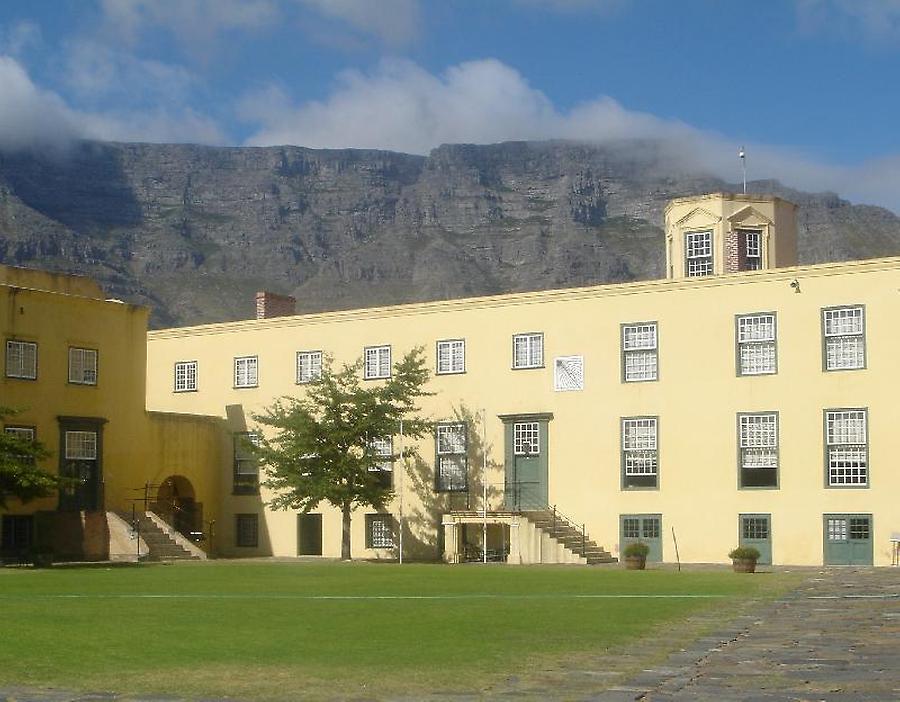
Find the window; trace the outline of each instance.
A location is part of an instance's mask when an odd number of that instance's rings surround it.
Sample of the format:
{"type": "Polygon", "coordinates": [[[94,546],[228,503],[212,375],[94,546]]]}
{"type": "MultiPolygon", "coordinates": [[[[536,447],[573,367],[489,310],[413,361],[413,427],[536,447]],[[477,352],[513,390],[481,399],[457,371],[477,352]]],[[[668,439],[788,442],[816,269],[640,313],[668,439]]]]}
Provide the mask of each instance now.
{"type": "Polygon", "coordinates": [[[540,454],[539,424],[536,422],[516,422],[513,427],[514,449],[514,454],[519,455],[534,456],[540,454]]]}
{"type": "Polygon", "coordinates": [[[623,325],[622,330],[623,376],[625,382],[653,381],[658,379],[658,351],[657,326],[655,322],[623,325]]]}
{"type": "Polygon", "coordinates": [[[241,388],[258,387],[258,356],[234,357],[234,388],[241,388]]]}
{"type": "Polygon", "coordinates": [[[543,333],[514,334],[513,341],[513,368],[517,369],[538,368],[543,366],[543,333]]]}
{"type": "Polygon", "coordinates": [[[657,442],[658,424],[657,418],[651,417],[638,417],[621,419],[622,435],[622,482],[623,488],[658,488],[658,446],[657,442]]]}
{"type": "Polygon", "coordinates": [[[443,423],[436,426],[436,446],[437,460],[436,491],[465,491],[467,487],[467,438],[466,425],[462,423],[443,423]]]}
{"type": "Polygon", "coordinates": [[[22,441],[29,442],[34,442],[35,438],[35,429],[32,427],[7,426],[3,429],[7,434],[11,434],[16,438],[22,441]]]}
{"type": "Polygon", "coordinates": [[[299,384],[306,384],[320,379],[322,374],[322,361],[323,355],[321,351],[301,351],[296,353],[296,382],[299,384]]]}
{"type": "Polygon", "coordinates": [[[776,329],[776,317],[774,313],[766,313],[737,316],[736,321],[738,376],[773,374],[777,372],[776,329]]]}
{"type": "Polygon", "coordinates": [[[739,271],[745,271],[760,270],[762,267],[762,233],[760,230],[748,229],[737,229],[739,249],[739,271]]]}
{"type": "Polygon", "coordinates": [[[554,391],[579,391],[584,389],[584,361],[583,356],[567,356],[554,358],[554,391]]]}
{"type": "Polygon", "coordinates": [[[34,517],[30,515],[3,515],[0,524],[0,532],[3,536],[0,540],[0,554],[9,555],[16,555],[27,553],[32,545],[34,532],[34,517]]]}
{"type": "Polygon", "coordinates": [[[373,453],[378,460],[376,464],[368,469],[371,472],[376,473],[380,486],[386,489],[390,489],[392,485],[394,455],[393,454],[393,444],[392,437],[388,436],[371,439],[370,444],[373,453]]]}
{"type": "Polygon", "coordinates": [[[6,347],[6,377],[35,380],[37,376],[37,344],[32,342],[7,340],[6,347]]]}
{"type": "Polygon", "coordinates": [[[741,516],[741,540],[768,540],[770,537],[770,522],[767,516],[752,517],[750,516],[741,516]]]}
{"type": "Polygon", "coordinates": [[[824,357],[825,370],[837,370],[860,369],[865,367],[865,344],[864,311],[862,306],[823,309],[824,357]]]}
{"type": "Polygon", "coordinates": [[[174,376],[174,392],[188,392],[197,390],[197,371],[198,365],[197,361],[184,361],[175,363],[174,376]]]}
{"type": "Polygon", "coordinates": [[[97,433],[89,431],[65,431],[65,458],[68,460],[81,460],[92,461],[97,459],[97,433]]]}
{"type": "Polygon", "coordinates": [[[69,358],[68,377],[69,383],[75,384],[96,385],[97,381],[97,360],[98,356],[97,351],[93,349],[77,348],[69,348],[69,358]]]}
{"type": "Polygon", "coordinates": [[[713,271],[712,246],[712,230],[685,233],[686,277],[697,277],[711,275],[713,271]]]}
{"type": "Polygon", "coordinates": [[[235,545],[238,547],[258,547],[258,514],[238,514],[234,516],[236,520],[235,529],[235,545]]]}
{"type": "Polygon", "coordinates": [[[391,348],[388,344],[383,346],[366,347],[364,353],[365,358],[364,379],[371,379],[390,378],[391,374],[391,348]]]}
{"type": "Polygon", "coordinates": [[[394,541],[393,528],[391,515],[387,514],[365,514],[366,526],[366,548],[374,549],[379,548],[394,548],[394,541]]]}
{"type": "Polygon", "coordinates": [[[778,422],[776,413],[764,413],[760,414],[738,414],[738,438],[740,462],[739,468],[740,478],[739,483],[741,488],[754,487],[778,487],[778,422]]]}
{"type": "Polygon", "coordinates": [[[847,410],[826,410],[825,417],[827,484],[834,487],[847,486],[868,486],[868,478],[867,409],[849,409],[847,410]]]}
{"type": "Polygon", "coordinates": [[[255,432],[240,432],[233,435],[234,458],[233,471],[233,494],[259,494],[259,459],[253,450],[253,446],[259,446],[259,434],[255,432]]]}
{"type": "Polygon", "coordinates": [[[465,372],[465,340],[459,339],[453,340],[437,341],[437,374],[457,374],[465,372]]]}

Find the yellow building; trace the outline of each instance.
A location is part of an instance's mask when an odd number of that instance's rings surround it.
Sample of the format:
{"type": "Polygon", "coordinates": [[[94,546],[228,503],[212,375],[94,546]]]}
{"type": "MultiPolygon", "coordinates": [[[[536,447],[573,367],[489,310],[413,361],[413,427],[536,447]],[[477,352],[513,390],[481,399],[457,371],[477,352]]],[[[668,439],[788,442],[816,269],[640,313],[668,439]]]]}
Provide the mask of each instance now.
{"type": "Polygon", "coordinates": [[[2,429],[43,443],[52,454],[43,467],[76,480],[55,496],[23,504],[14,501],[7,505],[0,523],[2,555],[9,557],[34,546],[36,514],[44,517],[44,537],[59,558],[102,559],[136,554],[136,545],[129,543],[128,518],[133,505],[143,509],[145,490],[149,501],[187,533],[208,531],[207,523],[216,517],[220,487],[208,467],[222,462],[221,422],[213,418],[176,416],[145,411],[147,308],[106,299],[98,285],[86,278],[0,266],[0,327],[5,359],[0,380],[0,405],[18,410],[2,429]]]}
{"type": "MultiPolygon", "coordinates": [[[[268,510],[254,465],[241,451],[242,436],[257,429],[252,417],[281,396],[302,393],[328,353],[339,365],[364,357],[366,377],[377,383],[395,360],[414,347],[424,346],[434,375],[424,410],[439,423],[435,439],[418,445],[420,461],[393,462],[394,499],[387,514],[361,509],[353,520],[354,557],[395,558],[402,530],[405,556],[457,560],[476,550],[519,562],[594,562],[638,539],[650,544],[652,561],[723,562],[738,543],[759,546],[765,560],[783,564],[890,563],[892,532],[900,531],[894,500],[900,489],[900,473],[896,470],[898,410],[893,363],[900,355],[900,258],[796,267],[795,205],[773,197],[716,194],[675,200],[666,209],[667,280],[498,296],[309,315],[284,315],[285,300],[271,296],[259,298],[262,319],[157,331],[148,334],[147,406],[155,411],[219,416],[235,439],[230,461],[214,465],[210,480],[219,481],[217,552],[228,555],[340,555],[340,515],[326,505],[309,516],[268,510]],[[569,529],[565,537],[549,533],[564,516],[569,529]],[[483,522],[490,522],[485,550],[480,537],[483,522]]],[[[385,453],[400,454],[398,434],[385,453]]]]}

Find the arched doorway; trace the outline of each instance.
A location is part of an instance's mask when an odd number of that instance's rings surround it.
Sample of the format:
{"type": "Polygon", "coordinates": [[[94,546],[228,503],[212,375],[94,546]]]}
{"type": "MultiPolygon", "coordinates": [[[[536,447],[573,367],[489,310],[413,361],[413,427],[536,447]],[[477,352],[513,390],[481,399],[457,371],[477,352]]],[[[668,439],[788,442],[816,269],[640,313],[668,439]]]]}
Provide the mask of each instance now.
{"type": "Polygon", "coordinates": [[[172,475],[161,482],[157,492],[156,512],[177,531],[188,538],[192,538],[192,533],[202,532],[202,506],[196,501],[194,489],[190,481],[182,475],[172,475]]]}

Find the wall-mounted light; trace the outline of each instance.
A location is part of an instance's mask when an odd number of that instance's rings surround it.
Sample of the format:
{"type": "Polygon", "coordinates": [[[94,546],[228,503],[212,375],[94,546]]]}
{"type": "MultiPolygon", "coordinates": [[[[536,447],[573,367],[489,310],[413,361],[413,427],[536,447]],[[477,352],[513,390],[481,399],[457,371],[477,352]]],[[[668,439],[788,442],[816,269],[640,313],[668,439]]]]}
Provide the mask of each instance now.
{"type": "Polygon", "coordinates": [[[797,279],[793,279],[790,283],[790,286],[796,294],[801,292],[800,284],[798,280],[797,279]]]}

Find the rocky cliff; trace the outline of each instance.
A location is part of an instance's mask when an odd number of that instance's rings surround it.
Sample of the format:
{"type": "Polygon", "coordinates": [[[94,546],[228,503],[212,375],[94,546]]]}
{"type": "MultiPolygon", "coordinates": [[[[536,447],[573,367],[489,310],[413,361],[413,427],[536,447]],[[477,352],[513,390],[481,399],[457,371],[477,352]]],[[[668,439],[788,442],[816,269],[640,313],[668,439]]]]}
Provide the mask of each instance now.
{"type": "MultiPolygon", "coordinates": [[[[663,159],[656,143],[632,142],[601,146],[564,142],[510,143],[485,146],[444,145],[425,157],[380,151],[303,149],[298,147],[222,148],[176,145],[82,143],[63,154],[0,154],[0,263],[88,274],[98,279],[110,296],[151,305],[155,327],[252,317],[254,292],[260,288],[296,295],[300,312],[662,277],[663,273],[662,210],[668,198],[734,187],[702,173],[683,172],[663,159]]],[[[834,195],[796,192],[773,182],[755,182],[750,189],[782,195],[800,204],[800,261],[809,263],[900,254],[900,218],[881,208],[851,205],[834,195]]]]}

